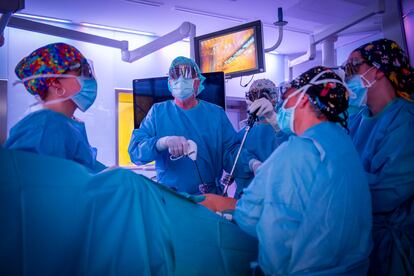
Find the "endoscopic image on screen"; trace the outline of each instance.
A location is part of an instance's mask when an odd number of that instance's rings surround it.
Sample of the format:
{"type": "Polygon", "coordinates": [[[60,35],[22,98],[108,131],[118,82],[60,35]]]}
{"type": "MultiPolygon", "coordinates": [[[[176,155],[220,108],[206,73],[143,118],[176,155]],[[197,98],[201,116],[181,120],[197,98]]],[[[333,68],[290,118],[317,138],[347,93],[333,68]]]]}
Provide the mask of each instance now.
{"type": "Polygon", "coordinates": [[[250,28],[245,30],[236,32],[221,36],[201,41],[200,42],[200,67],[202,72],[214,72],[221,71],[228,73],[239,71],[244,71],[258,68],[256,52],[255,33],[255,28],[250,28]]]}

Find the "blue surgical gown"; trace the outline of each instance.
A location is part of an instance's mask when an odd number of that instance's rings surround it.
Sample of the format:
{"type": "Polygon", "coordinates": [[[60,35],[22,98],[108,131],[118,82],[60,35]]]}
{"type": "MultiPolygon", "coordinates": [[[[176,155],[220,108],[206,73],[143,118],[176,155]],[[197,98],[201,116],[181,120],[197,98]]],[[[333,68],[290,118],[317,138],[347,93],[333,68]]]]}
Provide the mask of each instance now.
{"type": "Polygon", "coordinates": [[[372,223],[370,194],[366,178],[358,155],[349,136],[339,125],[329,122],[324,122],[307,129],[302,136],[291,135],[286,143],[281,144],[263,164],[237,204],[234,217],[241,228],[259,239],[259,265],[265,273],[271,275],[300,274],[318,275],[316,274],[336,275],[342,273],[352,275],[364,275],[368,268],[369,253],[372,245],[371,236],[371,227],[372,223]]]}
{"type": "MultiPolygon", "coordinates": [[[[200,100],[196,106],[187,111],[179,107],[171,100],[153,105],[138,129],[133,131],[129,147],[129,153],[132,161],[137,164],[144,164],[154,160],[156,161],[157,180],[161,183],[182,192],[193,194],[200,194],[199,185],[201,181],[194,162],[186,157],[171,162],[168,150],[159,152],[156,147],[157,140],[165,136],[183,136],[187,139],[193,140],[197,145],[198,151],[196,162],[203,182],[209,185],[209,192],[214,193],[219,192],[219,182],[223,169],[230,171],[239,147],[236,137],[236,133],[222,108],[213,104],[200,100]]],[[[254,156],[243,150],[235,171],[236,176],[248,177],[252,175],[249,168],[248,163],[254,156]]]]}
{"type": "MultiPolygon", "coordinates": [[[[288,139],[289,135],[288,135],[281,131],[276,132],[270,124],[262,122],[257,122],[250,130],[247,136],[243,147],[253,154],[257,157],[259,161],[264,162],[279,145],[288,139]]],[[[237,178],[235,179],[237,186],[236,194],[235,198],[239,198],[241,194],[243,189],[249,185],[253,178],[252,176],[248,178],[237,178]]],[[[245,127],[238,132],[237,137],[239,142],[241,143],[246,131],[245,127]]]]}
{"type": "Polygon", "coordinates": [[[414,104],[402,99],[398,98],[389,103],[384,110],[375,116],[371,116],[367,106],[351,119],[349,124],[351,136],[356,148],[360,155],[368,180],[372,197],[374,223],[373,228],[374,247],[371,258],[370,273],[374,275],[414,275],[414,104]]]}
{"type": "Polygon", "coordinates": [[[92,172],[98,172],[106,167],[96,160],[97,150],[89,145],[84,123],[67,117],[63,114],[47,109],[43,109],[29,114],[16,124],[10,131],[9,136],[4,145],[5,148],[27,151],[44,155],[53,156],[75,161],[89,168],[92,172]]]}

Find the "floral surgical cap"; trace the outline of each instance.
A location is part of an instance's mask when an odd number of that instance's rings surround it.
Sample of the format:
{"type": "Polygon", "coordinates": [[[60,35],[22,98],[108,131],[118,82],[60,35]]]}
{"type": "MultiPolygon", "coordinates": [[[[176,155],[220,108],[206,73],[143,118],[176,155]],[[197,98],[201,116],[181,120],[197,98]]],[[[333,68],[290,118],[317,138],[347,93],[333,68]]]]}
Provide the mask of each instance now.
{"type": "Polygon", "coordinates": [[[380,39],[375,41],[365,44],[356,49],[355,51],[359,52],[366,62],[372,66],[375,66],[385,74],[390,81],[396,91],[398,96],[409,99],[411,94],[414,93],[414,71],[410,64],[407,56],[405,53],[396,42],[388,39],[380,39]]]}
{"type": "MultiPolygon", "coordinates": [[[[62,74],[75,65],[87,62],[84,56],[73,46],[63,43],[54,43],[42,47],[34,51],[29,55],[21,60],[15,68],[15,73],[20,80],[36,75],[49,74],[62,74]]],[[[23,82],[27,90],[34,95],[38,95],[42,98],[44,98],[48,89],[48,85],[47,78],[36,78],[38,79],[33,79],[23,82]]]]}
{"type": "Polygon", "coordinates": [[[273,105],[275,104],[277,93],[277,88],[276,86],[271,80],[267,79],[256,79],[251,85],[248,92],[246,92],[246,99],[248,99],[253,102],[254,101],[260,98],[264,97],[270,101],[271,101],[273,105]]]}
{"type": "Polygon", "coordinates": [[[290,86],[298,89],[310,83],[310,86],[306,92],[309,96],[310,102],[314,107],[327,117],[329,121],[338,122],[347,130],[348,108],[348,101],[349,95],[346,87],[343,83],[343,80],[332,70],[328,68],[319,66],[310,69],[302,74],[291,82],[290,86]],[[312,84],[311,80],[323,71],[324,73],[315,81],[323,83],[317,84],[312,84]],[[328,80],[336,80],[340,82],[331,82],[328,80]],[[322,81],[326,79],[326,83],[322,81]]]}

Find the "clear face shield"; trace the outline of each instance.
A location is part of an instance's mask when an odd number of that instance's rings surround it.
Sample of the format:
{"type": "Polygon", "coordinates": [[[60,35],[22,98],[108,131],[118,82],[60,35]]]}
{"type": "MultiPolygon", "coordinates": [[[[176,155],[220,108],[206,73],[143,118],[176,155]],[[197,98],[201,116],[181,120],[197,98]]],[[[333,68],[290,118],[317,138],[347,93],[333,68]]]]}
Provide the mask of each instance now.
{"type": "Polygon", "coordinates": [[[178,65],[174,67],[172,67],[169,71],[169,76],[172,80],[176,80],[180,78],[181,77],[185,79],[194,79],[198,78],[198,76],[197,72],[192,66],[188,65],[178,65]]]}
{"type": "MultiPolygon", "coordinates": [[[[81,78],[82,77],[86,79],[95,79],[96,81],[96,76],[92,60],[86,59],[86,62],[82,63],[83,64],[78,64],[79,67],[78,68],[81,78]]],[[[75,70],[73,71],[76,71],[76,69],[74,68],[75,70]]]]}

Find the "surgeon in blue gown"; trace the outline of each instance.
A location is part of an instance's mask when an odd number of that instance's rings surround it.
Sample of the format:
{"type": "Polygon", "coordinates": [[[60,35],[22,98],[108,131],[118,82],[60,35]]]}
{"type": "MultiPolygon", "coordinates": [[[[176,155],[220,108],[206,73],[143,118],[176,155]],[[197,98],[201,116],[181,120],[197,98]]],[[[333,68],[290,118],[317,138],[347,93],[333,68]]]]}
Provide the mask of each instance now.
{"type": "MultiPolygon", "coordinates": [[[[129,148],[129,153],[132,161],[137,164],[144,164],[155,160],[158,182],[177,190],[191,194],[198,194],[202,192],[217,193],[221,192],[220,180],[223,169],[230,171],[239,147],[236,137],[236,133],[223,109],[217,105],[195,98],[203,89],[204,78],[195,62],[185,57],[178,57],[173,60],[169,70],[168,87],[175,99],[153,105],[138,129],[133,130],[129,148]],[[195,162],[189,158],[189,140],[194,141],[197,146],[197,158],[195,162]],[[198,174],[196,164],[201,174],[198,174]]],[[[235,176],[250,177],[252,173],[260,164],[256,157],[244,150],[243,150],[235,171],[235,176]]]]}
{"type": "Polygon", "coordinates": [[[351,136],[356,148],[360,155],[368,180],[372,196],[373,216],[374,221],[373,228],[374,247],[371,256],[370,275],[414,275],[414,105],[411,96],[414,91],[414,69],[410,66],[407,56],[394,40],[380,39],[361,46],[354,50],[349,56],[345,67],[348,86],[359,97],[366,100],[361,104],[359,113],[351,117],[349,123],[351,136]]]}
{"type": "MultiPolygon", "coordinates": [[[[263,163],[279,145],[285,141],[286,141],[289,135],[279,129],[276,120],[276,114],[274,108],[277,98],[280,94],[275,84],[270,79],[257,79],[251,85],[248,92],[246,92],[246,101],[248,108],[248,113],[255,113],[259,118],[258,120],[250,130],[246,137],[244,148],[255,155],[263,163]]],[[[237,186],[235,197],[240,199],[243,189],[247,187],[253,178],[253,176],[249,178],[236,178],[235,181],[237,186]]],[[[237,137],[239,142],[241,143],[246,132],[246,126],[244,126],[238,133],[237,137]]],[[[246,120],[241,123],[246,124],[247,120],[246,120]]]]}
{"type": "Polygon", "coordinates": [[[91,147],[88,141],[84,123],[74,118],[74,113],[77,108],[84,112],[93,104],[97,94],[97,84],[92,67],[81,53],[73,46],[63,43],[54,43],[39,48],[20,61],[15,70],[16,74],[20,80],[19,82],[24,84],[28,92],[36,96],[38,102],[32,107],[32,111],[11,129],[9,136],[4,145],[4,148],[28,151],[40,154],[58,157],[75,161],[87,167],[94,173],[106,167],[96,160],[97,152],[96,148],[91,147]]]}
{"type": "Polygon", "coordinates": [[[206,199],[201,204],[215,211],[221,211],[235,207],[234,219],[241,228],[259,240],[259,267],[267,275],[365,275],[368,269],[370,251],[372,246],[371,233],[372,222],[370,193],[366,177],[360,159],[347,132],[348,92],[340,77],[329,69],[319,66],[307,71],[291,82],[291,88],[287,90],[276,110],[278,124],[282,131],[294,133],[285,143],[281,144],[261,166],[255,177],[239,200],[224,198],[217,195],[205,195],[206,199]]]}

